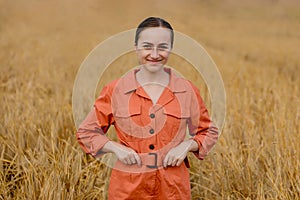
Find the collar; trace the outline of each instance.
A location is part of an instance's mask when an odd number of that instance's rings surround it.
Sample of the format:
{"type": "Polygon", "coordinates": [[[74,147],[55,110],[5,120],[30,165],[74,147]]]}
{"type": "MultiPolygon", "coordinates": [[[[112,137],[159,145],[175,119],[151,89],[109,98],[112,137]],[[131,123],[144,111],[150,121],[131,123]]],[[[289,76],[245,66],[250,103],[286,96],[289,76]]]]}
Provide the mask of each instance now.
{"type": "MultiPolygon", "coordinates": [[[[180,77],[179,76],[178,74],[174,73],[174,71],[169,68],[164,67],[165,72],[167,72],[170,76],[170,80],[168,85],[167,88],[174,93],[185,92],[186,90],[186,88],[184,82],[183,83],[184,78],[180,77]]],[[[140,86],[136,79],[135,74],[140,70],[139,68],[137,69],[132,70],[124,75],[121,79],[122,79],[122,83],[121,84],[123,88],[124,94],[129,93],[137,90],[140,86]]]]}

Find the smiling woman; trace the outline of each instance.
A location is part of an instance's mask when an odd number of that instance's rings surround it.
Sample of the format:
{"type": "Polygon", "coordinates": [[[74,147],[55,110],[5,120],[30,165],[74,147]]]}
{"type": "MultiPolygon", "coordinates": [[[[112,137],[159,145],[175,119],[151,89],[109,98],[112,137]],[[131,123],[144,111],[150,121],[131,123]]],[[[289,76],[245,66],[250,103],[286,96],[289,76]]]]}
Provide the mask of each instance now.
{"type": "Polygon", "coordinates": [[[211,120],[198,90],[191,82],[176,75],[172,69],[165,67],[173,45],[173,29],[169,23],[159,18],[151,17],[144,20],[137,28],[135,39],[136,52],[140,64],[139,68],[131,71],[122,77],[106,85],[94,104],[93,108],[77,130],[77,139],[85,152],[95,157],[100,157],[106,153],[114,153],[118,159],[111,174],[108,199],[190,199],[191,195],[188,170],[189,164],[187,157],[188,152],[193,152],[197,158],[203,159],[215,144],[218,138],[218,130],[211,120]],[[111,124],[115,127],[119,142],[109,140],[105,135],[111,124]],[[191,136],[185,141],[187,127],[191,136]]]}

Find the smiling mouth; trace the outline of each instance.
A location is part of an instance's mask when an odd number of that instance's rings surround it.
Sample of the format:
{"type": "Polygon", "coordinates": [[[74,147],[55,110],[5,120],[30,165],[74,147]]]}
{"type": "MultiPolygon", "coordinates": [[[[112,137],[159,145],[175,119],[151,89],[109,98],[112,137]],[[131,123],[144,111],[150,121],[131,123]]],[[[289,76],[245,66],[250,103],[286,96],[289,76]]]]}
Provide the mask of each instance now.
{"type": "Polygon", "coordinates": [[[163,61],[161,60],[146,60],[149,62],[157,63],[163,61]]]}

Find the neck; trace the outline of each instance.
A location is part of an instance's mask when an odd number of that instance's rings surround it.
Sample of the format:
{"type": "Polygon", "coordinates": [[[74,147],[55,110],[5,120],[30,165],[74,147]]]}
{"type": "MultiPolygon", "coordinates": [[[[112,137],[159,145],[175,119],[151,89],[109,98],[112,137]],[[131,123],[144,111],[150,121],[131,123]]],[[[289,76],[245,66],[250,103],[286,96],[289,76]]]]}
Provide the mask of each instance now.
{"type": "Polygon", "coordinates": [[[163,68],[160,70],[156,72],[150,72],[147,70],[142,66],[141,66],[140,70],[137,74],[137,80],[141,83],[147,83],[151,82],[166,83],[164,82],[168,81],[168,74],[169,73],[165,72],[163,68]]]}

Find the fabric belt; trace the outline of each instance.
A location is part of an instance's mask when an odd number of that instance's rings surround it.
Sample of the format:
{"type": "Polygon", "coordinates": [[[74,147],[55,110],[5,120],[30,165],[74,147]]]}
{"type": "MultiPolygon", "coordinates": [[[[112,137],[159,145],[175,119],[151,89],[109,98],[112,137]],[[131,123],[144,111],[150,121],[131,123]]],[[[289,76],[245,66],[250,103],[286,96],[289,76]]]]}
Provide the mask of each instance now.
{"type": "MultiPolygon", "coordinates": [[[[127,165],[122,163],[121,161],[117,160],[116,164],[114,167],[114,169],[126,172],[144,172],[151,171],[162,168],[163,164],[163,158],[166,156],[161,152],[151,152],[147,153],[140,153],[138,154],[141,160],[142,164],[142,166],[138,166],[137,164],[131,165],[127,165]]],[[[185,158],[184,162],[187,168],[190,168],[189,163],[187,158],[185,158]]]]}
{"type": "MultiPolygon", "coordinates": [[[[164,156],[157,152],[149,152],[151,153],[147,153],[139,154],[139,155],[141,159],[142,165],[143,165],[151,169],[154,169],[163,166],[163,160],[164,156]]],[[[187,156],[184,160],[184,162],[187,168],[190,168],[190,166],[187,156]]]]}

